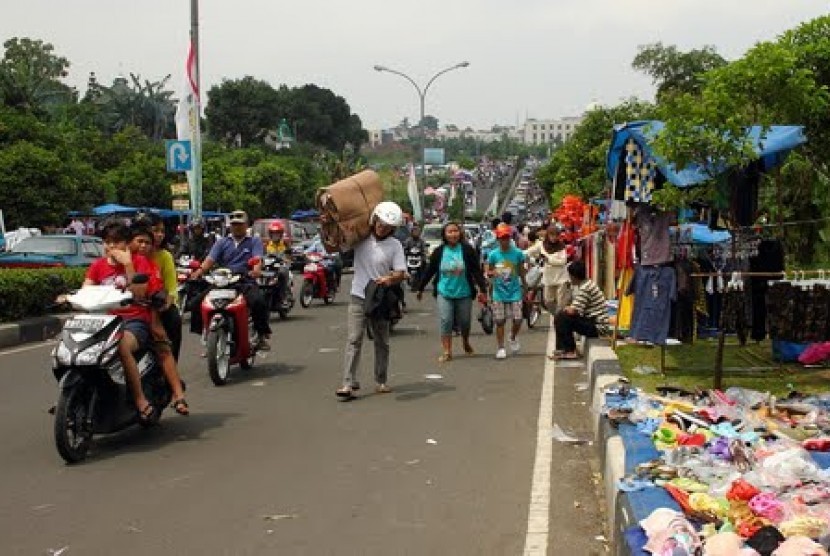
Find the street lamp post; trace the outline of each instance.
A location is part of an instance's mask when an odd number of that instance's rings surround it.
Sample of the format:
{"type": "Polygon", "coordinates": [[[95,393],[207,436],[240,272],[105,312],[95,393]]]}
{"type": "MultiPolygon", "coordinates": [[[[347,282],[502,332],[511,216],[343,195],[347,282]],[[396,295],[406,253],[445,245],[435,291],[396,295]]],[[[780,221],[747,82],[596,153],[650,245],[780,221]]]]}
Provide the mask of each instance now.
{"type": "Polygon", "coordinates": [[[425,113],[425,97],[430,87],[438,77],[450,71],[468,67],[470,64],[467,60],[441,70],[431,77],[422,89],[413,78],[400,71],[380,65],[375,65],[374,70],[380,72],[386,72],[398,75],[410,82],[415,88],[418,94],[420,103],[420,115],[419,126],[421,131],[420,144],[422,168],[422,183],[419,194],[419,200],[423,212],[424,204],[424,196],[423,192],[426,187],[425,155],[426,135],[424,123],[425,113]]]}

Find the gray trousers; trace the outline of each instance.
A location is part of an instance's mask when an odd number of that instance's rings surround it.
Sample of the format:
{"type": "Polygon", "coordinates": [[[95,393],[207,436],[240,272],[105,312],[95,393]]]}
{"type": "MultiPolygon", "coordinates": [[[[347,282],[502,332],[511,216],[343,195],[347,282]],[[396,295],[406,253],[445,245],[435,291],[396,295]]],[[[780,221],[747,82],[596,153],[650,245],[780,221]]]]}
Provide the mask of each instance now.
{"type": "Polygon", "coordinates": [[[348,341],[345,352],[343,379],[343,386],[351,386],[357,382],[357,369],[359,365],[365,331],[367,325],[372,327],[373,341],[375,350],[374,373],[375,381],[379,384],[386,384],[389,359],[389,352],[390,324],[389,320],[367,318],[364,313],[364,300],[355,296],[351,296],[348,311],[347,325],[348,331],[348,341]]]}

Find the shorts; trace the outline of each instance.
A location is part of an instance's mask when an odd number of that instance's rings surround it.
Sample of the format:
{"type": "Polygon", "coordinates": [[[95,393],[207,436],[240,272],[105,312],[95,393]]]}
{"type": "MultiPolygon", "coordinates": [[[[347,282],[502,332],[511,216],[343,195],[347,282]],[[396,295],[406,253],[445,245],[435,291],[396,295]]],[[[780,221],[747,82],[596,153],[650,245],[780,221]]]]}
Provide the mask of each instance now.
{"type": "Polygon", "coordinates": [[[151,334],[149,324],[143,320],[139,319],[131,319],[124,322],[124,331],[128,331],[136,338],[139,348],[142,349],[148,347],[151,334]]]}
{"type": "Polygon", "coordinates": [[[523,319],[522,305],[523,307],[522,301],[510,302],[504,302],[494,301],[492,305],[493,309],[494,318],[497,323],[502,323],[506,321],[508,315],[512,315],[512,320],[519,321],[523,319]]]}

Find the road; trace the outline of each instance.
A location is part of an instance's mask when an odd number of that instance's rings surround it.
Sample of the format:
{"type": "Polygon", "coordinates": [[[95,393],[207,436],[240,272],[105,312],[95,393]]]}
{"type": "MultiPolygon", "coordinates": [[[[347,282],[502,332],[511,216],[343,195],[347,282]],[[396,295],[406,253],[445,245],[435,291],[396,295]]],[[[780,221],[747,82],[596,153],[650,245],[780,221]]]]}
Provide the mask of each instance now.
{"type": "MultiPolygon", "coordinates": [[[[523,353],[506,361],[493,360],[494,339],[477,330],[472,342],[479,354],[440,365],[434,299],[410,300],[410,310],[393,336],[391,395],[364,394],[352,403],[335,400],[346,334],[344,293],[337,304],[295,309],[288,321],[275,323],[274,351],[249,371],[234,370],[231,383],[218,389],[209,381],[198,341],[186,337],[181,371],[187,382],[192,415],[182,418],[167,410],[160,426],[149,431],[134,429],[98,440],[87,462],[66,466],[53,448],[51,407],[57,395],[49,367],[50,344],[32,345],[0,353],[0,440],[2,444],[0,487],[0,544],[3,554],[126,555],[166,554],[231,555],[522,554],[527,541],[529,502],[549,500],[550,530],[540,529],[549,554],[602,554],[602,521],[592,479],[592,447],[549,443],[549,430],[537,428],[545,366],[546,326],[522,334],[523,353]],[[541,439],[548,458],[538,456],[537,434],[541,439]]],[[[551,370],[554,420],[583,434],[588,428],[586,395],[575,386],[586,378],[579,367],[551,370]]],[[[371,386],[371,348],[369,344],[361,374],[365,386],[371,386]]]]}

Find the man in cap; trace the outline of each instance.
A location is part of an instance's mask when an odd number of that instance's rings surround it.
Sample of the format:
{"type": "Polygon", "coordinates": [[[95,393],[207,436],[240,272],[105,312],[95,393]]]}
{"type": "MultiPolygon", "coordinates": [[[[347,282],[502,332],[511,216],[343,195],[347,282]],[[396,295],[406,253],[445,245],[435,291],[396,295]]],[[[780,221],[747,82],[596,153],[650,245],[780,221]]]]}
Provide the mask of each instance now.
{"type": "MultiPolygon", "coordinates": [[[[245,276],[242,286],[243,294],[249,306],[255,330],[258,336],[257,350],[266,351],[270,350],[269,340],[271,333],[269,322],[269,311],[264,298],[256,282],[261,274],[261,262],[253,266],[249,273],[248,261],[255,257],[261,258],[264,251],[263,245],[259,237],[248,236],[248,216],[243,210],[236,210],[230,214],[230,234],[216,242],[199,268],[192,273],[191,279],[197,279],[214,266],[219,266],[245,276]]],[[[202,334],[201,311],[194,310],[191,316],[191,332],[202,334]]]]}

